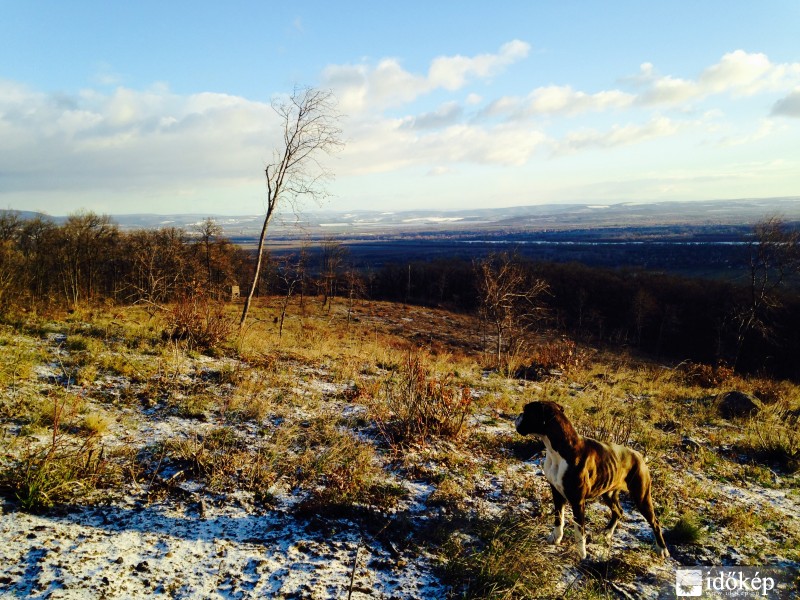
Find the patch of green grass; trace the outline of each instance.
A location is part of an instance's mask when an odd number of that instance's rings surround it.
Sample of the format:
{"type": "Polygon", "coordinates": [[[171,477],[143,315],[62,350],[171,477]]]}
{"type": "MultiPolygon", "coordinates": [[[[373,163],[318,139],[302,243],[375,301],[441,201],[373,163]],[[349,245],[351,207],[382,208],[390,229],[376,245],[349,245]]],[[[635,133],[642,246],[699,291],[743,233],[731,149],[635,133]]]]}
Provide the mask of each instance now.
{"type": "Polygon", "coordinates": [[[377,460],[375,449],[372,445],[357,438],[349,431],[339,427],[337,421],[326,415],[300,425],[290,447],[291,452],[280,464],[282,475],[310,492],[307,504],[315,506],[351,504],[357,503],[378,504],[384,507],[392,506],[406,493],[396,486],[387,485],[387,478],[377,460]]]}
{"type": "Polygon", "coordinates": [[[212,430],[207,436],[195,435],[188,439],[177,439],[166,442],[163,447],[149,454],[149,459],[155,462],[149,468],[156,470],[170,463],[183,477],[195,477],[203,481],[209,490],[215,492],[232,490],[240,486],[247,490],[268,488],[275,480],[277,475],[269,456],[248,447],[244,440],[231,428],[223,427],[212,430]]]}
{"type": "Polygon", "coordinates": [[[687,512],[679,517],[675,524],[664,532],[664,536],[668,543],[680,545],[685,544],[698,544],[705,538],[707,531],[702,525],[696,514],[687,512]]]}
{"type": "Polygon", "coordinates": [[[89,355],[95,355],[100,353],[105,347],[102,341],[95,338],[79,334],[68,336],[64,344],[64,348],[70,352],[81,353],[85,353],[89,355]]]}
{"type": "Polygon", "coordinates": [[[174,408],[177,416],[190,419],[205,420],[208,412],[214,405],[213,401],[207,396],[203,394],[191,394],[186,396],[181,396],[172,400],[170,403],[174,408]]]}
{"type": "Polygon", "coordinates": [[[787,405],[778,402],[768,406],[758,415],[750,420],[745,428],[742,441],[735,445],[736,451],[747,456],[755,463],[772,467],[787,473],[797,473],[800,469],[800,417],[796,411],[790,411],[787,405]]]}

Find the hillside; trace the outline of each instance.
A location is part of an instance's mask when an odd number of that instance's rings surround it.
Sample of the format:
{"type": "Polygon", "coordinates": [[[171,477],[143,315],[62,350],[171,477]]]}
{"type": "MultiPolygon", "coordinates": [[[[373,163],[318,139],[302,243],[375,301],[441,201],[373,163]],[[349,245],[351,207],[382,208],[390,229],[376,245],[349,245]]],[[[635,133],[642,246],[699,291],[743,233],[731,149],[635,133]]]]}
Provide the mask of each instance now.
{"type": "Polygon", "coordinates": [[[654,598],[673,585],[677,566],[712,564],[800,567],[800,477],[798,473],[800,387],[766,379],[742,379],[726,370],[694,365],[665,366],[578,346],[568,340],[541,336],[518,361],[536,381],[508,377],[490,368],[478,321],[465,315],[388,303],[362,302],[348,315],[343,304],[323,310],[315,299],[305,299],[305,306],[292,305],[282,336],[278,335],[277,306],[258,306],[243,339],[228,334],[226,313],[206,313],[204,329],[215,326],[221,334],[205,354],[188,342],[169,338],[176,312],[148,314],[138,307],[80,311],[46,318],[30,316],[3,324],[0,334],[2,456],[0,484],[5,500],[0,517],[0,591],[5,595],[34,598],[141,597],[153,593],[179,598],[411,598],[482,597],[654,598]],[[654,498],[672,556],[657,560],[647,523],[624,502],[625,519],[610,547],[599,534],[608,510],[598,503],[589,510],[589,560],[579,562],[570,534],[557,548],[545,542],[553,518],[548,486],[541,472],[542,446],[513,432],[513,418],[533,398],[559,401],[582,433],[631,445],[646,454],[654,479],[654,498]],[[759,397],[760,411],[748,419],[721,415],[714,399],[732,389],[759,397]]]}

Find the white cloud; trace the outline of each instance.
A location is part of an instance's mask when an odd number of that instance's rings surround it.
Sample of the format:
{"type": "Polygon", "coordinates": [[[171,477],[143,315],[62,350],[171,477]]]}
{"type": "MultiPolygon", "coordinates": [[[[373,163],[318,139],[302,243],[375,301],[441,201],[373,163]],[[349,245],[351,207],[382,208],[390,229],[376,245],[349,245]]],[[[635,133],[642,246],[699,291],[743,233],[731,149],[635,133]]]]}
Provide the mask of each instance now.
{"type": "Polygon", "coordinates": [[[346,113],[379,110],[408,103],[437,89],[452,91],[460,89],[470,80],[491,78],[513,63],[527,56],[530,46],[524,42],[516,40],[503,45],[496,54],[483,54],[472,57],[458,56],[437,57],[433,60],[427,74],[416,74],[406,71],[395,58],[384,58],[373,67],[366,65],[330,65],[323,72],[323,85],[333,89],[339,99],[341,109],[346,113]]]}
{"type": "Polygon", "coordinates": [[[455,124],[460,120],[464,112],[462,107],[456,102],[448,102],[439,107],[436,111],[422,114],[404,119],[403,126],[413,129],[436,129],[455,124]]]}
{"type": "Polygon", "coordinates": [[[608,131],[599,131],[592,129],[570,133],[557,145],[556,154],[566,154],[586,149],[597,148],[611,148],[619,146],[632,144],[673,135],[680,129],[680,124],[668,118],[661,116],[656,116],[643,125],[635,124],[629,124],[622,126],[616,125],[608,131]]]}
{"type": "Polygon", "coordinates": [[[616,90],[603,91],[593,94],[573,90],[571,86],[549,86],[536,89],[529,97],[526,112],[533,114],[552,114],[575,115],[581,113],[627,108],[633,104],[634,96],[630,94],[616,90]]]}
{"type": "Polygon", "coordinates": [[[6,191],[17,189],[95,189],[106,188],[145,189],[168,185],[203,185],[210,181],[238,180],[251,174],[257,179],[267,150],[278,135],[276,116],[269,105],[221,94],[174,95],[161,85],[145,92],[121,88],[108,95],[89,90],[70,97],[44,95],[12,84],[0,84],[0,163],[6,191]]]}
{"type": "Polygon", "coordinates": [[[443,176],[455,172],[451,167],[437,166],[429,170],[427,174],[428,176],[435,177],[443,176]]]}
{"type": "Polygon", "coordinates": [[[756,129],[749,133],[723,137],[719,142],[721,146],[740,146],[754,143],[766,138],[773,134],[776,128],[774,119],[761,119],[757,124],[756,129]]]}
{"type": "Polygon", "coordinates": [[[697,85],[693,82],[683,79],[666,76],[654,79],[649,85],[647,89],[642,92],[638,99],[642,104],[649,105],[677,105],[700,96],[700,91],[697,85]]]}
{"type": "Polygon", "coordinates": [[[549,142],[545,134],[529,127],[521,127],[515,124],[502,124],[491,127],[460,123],[433,130],[413,129],[407,126],[407,121],[400,119],[376,118],[352,123],[348,129],[351,136],[337,163],[337,174],[343,176],[385,172],[411,167],[435,165],[441,169],[462,163],[507,166],[518,166],[527,162],[539,148],[549,142]]]}
{"type": "MultiPolygon", "coordinates": [[[[695,79],[659,74],[651,63],[643,63],[637,75],[626,80],[634,89],[582,90],[567,84],[540,86],[516,95],[479,96],[470,90],[469,82],[488,80],[528,55],[530,45],[514,40],[488,55],[436,57],[422,73],[409,72],[397,59],[386,58],[374,64],[332,65],[325,69],[322,84],[337,94],[347,145],[332,167],[340,178],[412,169],[432,176],[468,172],[463,165],[490,165],[508,169],[528,164],[538,156],[557,157],[636,144],[701,130],[716,149],[783,135],[794,123],[773,119],[745,118],[735,127],[727,123],[728,105],[715,101],[699,108],[696,120],[658,114],[705,98],[727,94],[731,99],[760,93],[785,94],[772,108],[772,116],[800,116],[800,63],[774,64],[765,55],[734,51],[702,71],[695,79]],[[440,104],[416,110],[411,103],[431,93],[440,104]],[[398,106],[407,114],[397,118],[398,106]],[[598,121],[595,113],[608,113],[598,121]]],[[[218,93],[175,94],[163,83],[147,89],[86,90],[75,94],[44,94],[13,82],[0,80],[0,168],[4,193],[50,190],[99,194],[106,190],[125,190],[132,196],[157,192],[165,197],[184,191],[189,199],[208,189],[226,190],[246,183],[259,193],[264,162],[279,139],[279,123],[269,104],[218,93]]],[[[481,88],[482,95],[491,93],[492,87],[481,88]]]]}
{"type": "Polygon", "coordinates": [[[440,87],[451,91],[459,89],[472,77],[483,79],[489,78],[498,73],[511,64],[526,57],[530,49],[530,45],[519,40],[514,40],[503,45],[497,54],[484,54],[473,57],[456,56],[450,57],[440,57],[433,60],[428,75],[428,80],[434,88],[440,87]]]}
{"type": "Polygon", "coordinates": [[[466,104],[472,106],[478,105],[478,104],[482,103],[483,99],[481,96],[475,93],[470,93],[466,99],[466,104]]]}
{"type": "Polygon", "coordinates": [[[751,95],[766,91],[774,91],[790,87],[800,80],[800,63],[774,64],[762,53],[749,53],[742,50],[737,50],[723,55],[720,61],[702,71],[696,80],[690,80],[657,75],[652,64],[648,63],[642,64],[639,75],[627,79],[644,87],[639,99],[643,105],[675,105],[692,100],[704,98],[714,94],[751,95]]]}
{"type": "Polygon", "coordinates": [[[520,98],[511,96],[503,96],[489,103],[481,112],[480,116],[484,117],[513,118],[518,118],[522,116],[521,111],[522,102],[520,98]]]}

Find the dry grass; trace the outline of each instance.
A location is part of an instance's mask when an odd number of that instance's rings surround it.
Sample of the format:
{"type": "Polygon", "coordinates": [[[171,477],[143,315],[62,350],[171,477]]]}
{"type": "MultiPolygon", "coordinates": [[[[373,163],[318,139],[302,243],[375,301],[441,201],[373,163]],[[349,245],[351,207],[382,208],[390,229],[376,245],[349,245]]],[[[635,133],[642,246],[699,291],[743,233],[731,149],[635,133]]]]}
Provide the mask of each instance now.
{"type": "Polygon", "coordinates": [[[76,428],[81,401],[64,393],[57,392],[49,396],[39,407],[36,424],[47,429],[45,439],[29,436],[17,440],[21,448],[0,465],[0,489],[17,500],[22,509],[34,512],[42,511],[60,503],[86,499],[98,488],[111,485],[119,480],[119,468],[106,456],[97,430],[99,423],[94,421],[94,428],[76,428]],[[76,437],[68,433],[73,427],[82,435],[76,437]]]}
{"type": "MultiPolygon", "coordinates": [[[[36,321],[0,329],[0,383],[8,391],[0,396],[0,435],[10,449],[1,458],[0,488],[23,509],[40,511],[63,502],[89,502],[99,488],[124,494],[133,479],[157,501],[164,494],[184,499],[186,482],[203,495],[245,491],[259,504],[276,507],[279,497],[291,495],[298,510],[402,510],[411,482],[427,485],[426,515],[448,515],[437,535],[414,534],[415,522],[407,539],[437,553],[458,598],[614,597],[612,583],[642,578],[649,554],[633,548],[617,561],[593,562],[574,576],[580,581],[567,590],[563,574],[574,565],[574,555],[545,545],[550,519],[545,484],[524,461],[538,448],[515,434],[509,420],[527,401],[548,399],[561,403],[582,434],[636,447],[645,453],[653,476],[655,504],[674,546],[733,545],[740,536],[776,536],[768,551],[791,556],[799,534],[778,515],[753,510],[753,504],[732,505],[713,483],[797,489],[799,388],[791,383],[739,378],[721,366],[685,365],[677,369],[583,348],[567,340],[538,338],[526,360],[556,372],[532,383],[484,370],[479,328],[468,316],[382,303],[359,304],[349,324],[343,307],[322,311],[311,298],[304,309],[292,304],[280,336],[270,300],[255,303],[245,332],[227,331],[211,347],[187,339],[161,339],[170,317],[138,308],[80,310],[60,322],[36,321]],[[117,410],[131,420],[186,419],[189,434],[158,443],[131,442],[112,453],[103,450],[104,440],[126,428],[117,410]],[[766,405],[759,416],[733,425],[720,417],[709,399],[730,388],[756,394],[766,405]],[[490,495],[507,510],[503,517],[480,515],[479,502],[490,495]],[[59,381],[37,380],[36,367],[57,364],[59,381]],[[45,335],[55,333],[66,335],[57,353],[45,335]]],[[[218,319],[235,319],[239,306],[221,306],[218,319]]]]}
{"type": "Polygon", "coordinates": [[[559,566],[548,553],[542,552],[541,541],[545,527],[543,523],[529,518],[502,519],[499,523],[478,524],[468,537],[460,532],[452,534],[445,543],[444,554],[450,557],[445,569],[446,576],[455,588],[458,597],[495,599],[536,598],[554,597],[553,583],[560,580],[559,566]]]}

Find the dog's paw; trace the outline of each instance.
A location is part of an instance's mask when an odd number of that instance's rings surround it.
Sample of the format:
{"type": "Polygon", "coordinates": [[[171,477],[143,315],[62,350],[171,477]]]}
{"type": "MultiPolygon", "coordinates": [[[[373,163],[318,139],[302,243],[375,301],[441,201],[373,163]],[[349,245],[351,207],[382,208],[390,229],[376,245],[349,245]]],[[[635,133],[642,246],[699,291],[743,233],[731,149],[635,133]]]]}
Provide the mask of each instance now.
{"type": "Polygon", "coordinates": [[[548,537],[547,540],[548,543],[556,545],[560,543],[562,539],[563,535],[563,531],[561,531],[554,529],[548,537]]]}
{"type": "Polygon", "coordinates": [[[670,555],[667,548],[666,547],[660,548],[662,547],[656,547],[656,552],[660,558],[665,559],[670,557],[670,555]]]}

